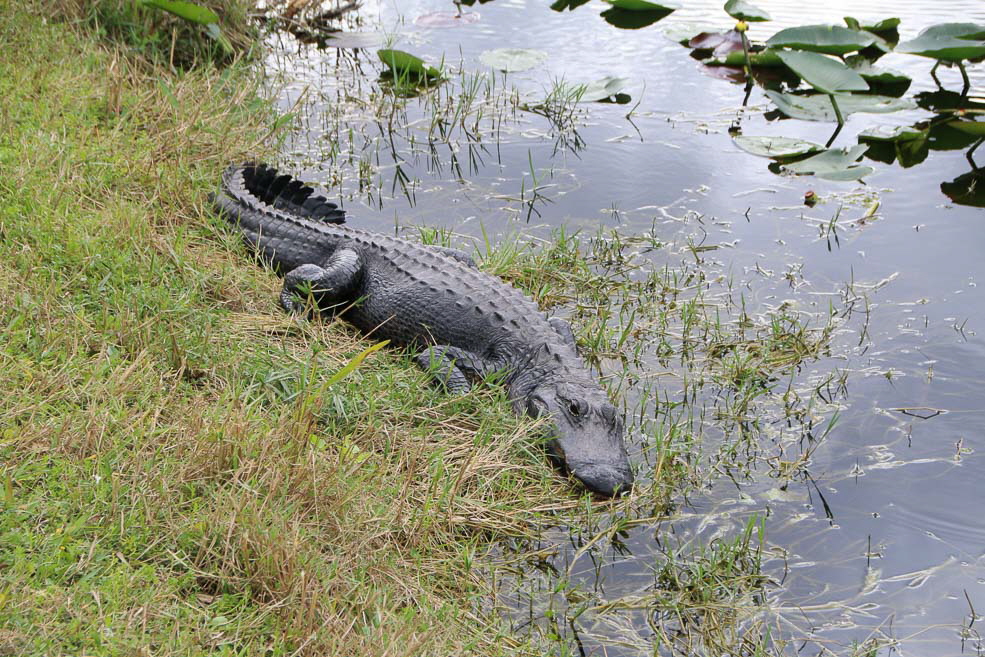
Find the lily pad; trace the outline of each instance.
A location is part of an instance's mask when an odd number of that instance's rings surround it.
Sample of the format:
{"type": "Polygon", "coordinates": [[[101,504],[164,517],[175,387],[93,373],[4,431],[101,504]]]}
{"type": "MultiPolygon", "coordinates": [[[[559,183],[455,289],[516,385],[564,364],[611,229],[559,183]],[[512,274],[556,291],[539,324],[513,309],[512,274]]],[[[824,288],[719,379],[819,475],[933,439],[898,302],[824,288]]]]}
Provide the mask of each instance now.
{"type": "Polygon", "coordinates": [[[441,72],[437,69],[426,64],[422,59],[404,51],[392,49],[382,49],[377,51],[378,58],[389,68],[395,79],[402,78],[413,78],[419,80],[437,79],[441,77],[441,72]]]}
{"type": "Polygon", "coordinates": [[[565,10],[572,10],[587,3],[589,0],[557,0],[549,7],[555,11],[562,12],[565,10]]]}
{"type": "Polygon", "coordinates": [[[985,26],[972,23],[943,23],[926,28],[914,39],[902,43],[897,46],[896,51],[935,59],[941,61],[954,63],[969,59],[985,58],[985,26]]]}
{"type": "Polygon", "coordinates": [[[863,23],[857,19],[849,16],[845,16],[844,21],[849,29],[868,32],[875,35],[885,42],[886,46],[898,42],[899,38],[898,27],[901,21],[897,16],[872,23],[863,23]]]}
{"type": "Polygon", "coordinates": [[[704,32],[697,35],[690,39],[686,45],[693,50],[698,51],[712,51],[712,54],[717,57],[723,57],[732,52],[741,52],[743,48],[741,34],[734,30],[730,30],[723,32],[704,32]]]}
{"type": "Polygon", "coordinates": [[[324,46],[345,49],[364,49],[377,47],[384,44],[386,37],[383,33],[375,32],[332,32],[324,42],[324,46]]]}
{"type": "Polygon", "coordinates": [[[467,11],[463,12],[436,11],[419,15],[414,19],[414,23],[419,26],[429,28],[451,28],[480,21],[480,13],[467,11]]]}
{"type": "Polygon", "coordinates": [[[864,145],[859,145],[843,149],[830,149],[808,158],[785,166],[786,169],[799,175],[814,175],[828,180],[847,181],[858,180],[874,171],[871,167],[857,165],[856,163],[865,153],[868,147],[864,145]]]}
{"type": "Polygon", "coordinates": [[[881,20],[874,23],[863,23],[851,17],[843,17],[849,28],[857,30],[862,30],[878,34],[878,33],[885,32],[896,29],[901,24],[901,19],[897,17],[893,17],[881,20]]]}
{"type": "Polygon", "coordinates": [[[871,34],[849,29],[841,26],[823,25],[810,25],[784,29],[774,35],[767,40],[766,45],[775,48],[783,47],[835,55],[843,55],[850,52],[855,52],[873,44],[877,39],[871,34]]]}
{"type": "Polygon", "coordinates": [[[858,134],[859,141],[874,142],[893,142],[906,141],[915,139],[926,138],[927,132],[919,128],[908,126],[877,126],[865,130],[858,134]]]}
{"type": "Polygon", "coordinates": [[[715,33],[720,31],[721,27],[708,24],[688,22],[679,23],[675,22],[661,28],[663,34],[669,39],[682,45],[687,46],[693,37],[705,33],[715,33]]]}
{"type": "MultiPolygon", "coordinates": [[[[788,94],[766,89],[765,93],[783,114],[792,118],[814,121],[838,121],[828,96],[821,94],[807,96],[788,94]]],[[[853,95],[839,98],[838,104],[843,116],[858,112],[867,113],[887,113],[914,108],[915,104],[911,100],[875,95],[853,95]]]]}
{"type": "Polygon", "coordinates": [[[944,122],[931,124],[929,131],[929,145],[931,150],[940,151],[947,151],[962,150],[974,144],[980,137],[964,131],[956,129],[953,126],[954,121],[948,121],[944,122]]]}
{"type": "Polygon", "coordinates": [[[778,160],[787,159],[810,154],[824,150],[821,145],[807,141],[785,137],[763,136],[753,136],[739,135],[732,140],[740,149],[751,154],[778,160]]]}
{"type": "MultiPolygon", "coordinates": [[[[750,61],[753,67],[774,68],[784,67],[782,60],[776,55],[777,51],[770,49],[750,53],[750,61]]],[[[745,57],[742,51],[731,52],[724,57],[714,57],[703,61],[704,64],[710,66],[722,66],[741,67],[745,66],[745,57]]]]}
{"type": "Polygon", "coordinates": [[[479,59],[483,64],[502,71],[513,72],[528,70],[541,65],[548,60],[548,54],[544,51],[534,49],[502,48],[500,49],[488,50],[481,53],[479,59]]]}
{"type": "Polygon", "coordinates": [[[627,86],[630,80],[626,78],[619,78],[610,76],[585,84],[578,84],[562,83],[561,90],[565,95],[579,102],[599,102],[615,97],[627,86]]]}
{"type": "Polygon", "coordinates": [[[621,29],[640,29],[648,26],[661,20],[674,11],[673,9],[639,10],[629,10],[616,7],[613,7],[604,11],[600,14],[607,23],[621,29]]]}
{"type": "Polygon", "coordinates": [[[743,0],[729,0],[725,4],[724,9],[729,15],[738,20],[749,22],[762,22],[772,20],[769,13],[743,0]]]}
{"type": "Polygon", "coordinates": [[[903,73],[894,69],[884,68],[876,68],[867,58],[860,56],[852,56],[846,59],[846,63],[865,80],[871,84],[889,86],[904,85],[908,86],[912,81],[910,77],[903,73]]]}
{"type": "Polygon", "coordinates": [[[879,161],[890,163],[897,161],[905,168],[911,167],[922,162],[927,158],[930,149],[929,138],[929,130],[916,126],[899,126],[893,127],[882,126],[866,130],[858,135],[859,142],[872,145],[866,156],[879,161]]]}
{"type": "Polygon", "coordinates": [[[956,22],[954,23],[943,23],[930,26],[921,31],[917,36],[946,37],[951,37],[965,39],[978,40],[985,39],[985,25],[976,23],[964,23],[956,22]]]}
{"type": "Polygon", "coordinates": [[[985,169],[978,169],[964,174],[949,182],[941,182],[941,191],[955,203],[973,207],[985,207],[985,169]]]}
{"type": "Polygon", "coordinates": [[[956,119],[949,122],[948,126],[964,133],[980,137],[985,137],[985,121],[978,121],[970,120],[956,119]]]}
{"type": "Polygon", "coordinates": [[[857,73],[841,62],[817,53],[792,50],[794,51],[779,51],[775,54],[795,73],[817,90],[829,94],[856,91],[865,91],[869,89],[868,83],[857,73]]]}
{"type": "Polygon", "coordinates": [[[616,8],[631,11],[672,11],[680,8],[680,5],[673,3],[656,3],[645,0],[603,0],[616,8]]]}

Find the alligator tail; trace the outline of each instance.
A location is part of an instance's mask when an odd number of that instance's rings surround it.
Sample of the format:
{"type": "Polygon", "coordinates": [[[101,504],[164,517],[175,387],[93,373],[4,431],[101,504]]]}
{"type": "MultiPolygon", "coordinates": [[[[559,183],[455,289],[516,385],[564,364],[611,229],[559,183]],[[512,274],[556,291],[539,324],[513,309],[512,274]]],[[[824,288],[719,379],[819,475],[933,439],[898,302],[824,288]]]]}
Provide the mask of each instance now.
{"type": "Polygon", "coordinates": [[[305,184],[289,175],[279,175],[276,169],[263,164],[246,163],[229,167],[223,177],[223,192],[235,201],[256,209],[260,209],[261,203],[300,218],[336,224],[343,224],[345,220],[345,212],[335,204],[328,201],[321,191],[305,184]]]}

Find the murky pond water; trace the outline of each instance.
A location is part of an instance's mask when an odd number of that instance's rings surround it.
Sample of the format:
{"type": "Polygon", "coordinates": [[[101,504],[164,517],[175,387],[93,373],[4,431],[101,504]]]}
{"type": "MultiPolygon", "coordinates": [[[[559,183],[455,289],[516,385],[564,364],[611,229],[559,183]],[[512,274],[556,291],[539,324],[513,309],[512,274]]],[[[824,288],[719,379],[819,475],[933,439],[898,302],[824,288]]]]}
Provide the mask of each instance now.
{"type": "MultiPolygon", "coordinates": [[[[280,106],[302,112],[302,126],[284,145],[284,164],[339,191],[355,224],[411,233],[422,225],[453,231],[459,239],[548,234],[552,226],[642,236],[663,246],[634,253],[644,270],[682,279],[680,300],[739,328],[752,343],[781,318],[824,338],[824,346],[790,368],[776,367],[754,395],[724,374],[749,344],[720,345],[695,361],[673,352],[689,341],[680,320],[668,325],[672,356],[644,340],[625,386],[614,383],[636,423],[635,454],[644,479],[661,465],[659,445],[692,451],[695,487],[676,495],[658,521],[627,510],[595,518],[581,528],[547,530],[540,544],[505,547],[496,603],[522,633],[538,631],[564,655],[713,654],[712,646],[688,643],[686,611],[653,593],[666,587],[669,555],[695,565],[707,556],[702,549],[740,539],[752,519],[762,519],[765,604],[751,592],[731,654],[751,654],[742,633],[753,633],[781,654],[982,655],[985,602],[985,343],[985,297],[977,285],[985,274],[985,210],[952,203],[945,184],[976,169],[970,147],[933,151],[911,166],[866,160],[875,170],[865,185],[773,174],[766,161],[738,150],[728,131],[733,125],[747,135],[780,135],[826,142],[835,124],[775,119],[763,90],[755,87],[743,109],[744,87],[711,76],[663,31],[689,21],[728,29],[732,23],[716,1],[690,0],[669,18],[637,30],[616,29],[600,18],[601,3],[556,13],[544,3],[504,0],[465,8],[467,19],[453,19],[451,2],[418,0],[398,3],[367,2],[343,19],[345,49],[302,44],[289,35],[274,35],[268,68],[281,87],[280,106]],[[376,48],[390,43],[454,70],[450,84],[395,111],[382,109],[376,48]],[[588,82],[605,76],[628,77],[629,104],[580,104],[529,111],[560,81],[588,82]],[[481,52],[501,47],[542,49],[549,54],[543,66],[503,77],[479,62],[481,52]],[[822,199],[814,208],[802,204],[809,189],[822,199]],[[585,544],[596,531],[605,539],[585,544]]],[[[751,26],[750,35],[761,40],[785,26],[900,16],[903,40],[932,23],[954,20],[985,22],[985,4],[979,0],[758,1],[775,21],[751,26]]],[[[910,125],[933,114],[916,109],[889,114],[853,114],[833,144],[850,147],[865,127],[910,125]]],[[[908,96],[934,90],[928,59],[892,54],[879,61],[914,77],[908,96]]],[[[972,96],[985,94],[985,64],[971,65],[972,96]]],[[[958,71],[942,70],[944,87],[961,90],[958,71]]],[[[616,361],[602,359],[612,384],[621,369],[616,361]]]]}

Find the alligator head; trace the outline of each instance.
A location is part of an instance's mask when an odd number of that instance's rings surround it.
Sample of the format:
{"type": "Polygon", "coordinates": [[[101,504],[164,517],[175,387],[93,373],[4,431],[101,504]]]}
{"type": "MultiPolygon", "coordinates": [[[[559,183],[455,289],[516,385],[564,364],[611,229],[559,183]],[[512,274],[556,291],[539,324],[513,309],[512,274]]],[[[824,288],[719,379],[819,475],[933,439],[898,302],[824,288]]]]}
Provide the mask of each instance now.
{"type": "Polygon", "coordinates": [[[593,384],[560,382],[539,384],[516,402],[517,409],[533,417],[550,416],[550,449],[555,460],[593,492],[606,496],[618,495],[629,491],[634,479],[623,440],[624,428],[621,416],[601,388],[593,384]]]}

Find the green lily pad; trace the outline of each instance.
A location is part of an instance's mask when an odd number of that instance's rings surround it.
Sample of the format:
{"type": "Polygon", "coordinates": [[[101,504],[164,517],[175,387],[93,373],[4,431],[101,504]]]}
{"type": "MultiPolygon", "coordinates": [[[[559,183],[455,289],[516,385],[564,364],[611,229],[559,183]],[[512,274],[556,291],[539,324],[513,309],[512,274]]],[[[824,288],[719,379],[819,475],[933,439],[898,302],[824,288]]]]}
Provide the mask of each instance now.
{"type": "Polygon", "coordinates": [[[203,25],[207,25],[213,23],[218,23],[220,17],[215,12],[208,8],[195,3],[181,0],[143,0],[143,4],[166,11],[186,20],[203,25]]]}
{"type": "MultiPolygon", "coordinates": [[[[784,63],[777,55],[777,51],[771,49],[767,49],[762,51],[750,53],[750,62],[753,67],[772,68],[784,67],[784,63]]],[[[703,61],[704,64],[710,66],[722,66],[741,67],[745,66],[745,55],[741,50],[728,53],[725,57],[714,57],[703,61]]]]}
{"type": "Polygon", "coordinates": [[[616,7],[613,7],[604,11],[600,15],[609,24],[621,29],[641,29],[659,21],[671,14],[675,10],[671,9],[641,10],[629,10],[616,7]]]}
{"type": "Polygon", "coordinates": [[[897,52],[917,55],[953,63],[985,57],[985,26],[972,23],[946,23],[932,26],[925,29],[914,39],[899,44],[896,48],[897,52]]]}
{"type": "Polygon", "coordinates": [[[858,134],[859,141],[874,142],[895,142],[926,138],[928,131],[909,126],[877,126],[865,130],[858,134]]]}
{"type": "Polygon", "coordinates": [[[866,130],[858,135],[859,142],[871,146],[865,156],[875,160],[888,163],[898,161],[901,166],[905,168],[911,167],[924,161],[930,152],[929,131],[924,123],[923,127],[917,126],[883,126],[866,130]]]}
{"type": "Polygon", "coordinates": [[[732,140],[740,149],[751,154],[778,160],[787,159],[823,151],[823,146],[812,142],[785,137],[763,136],[754,136],[738,135],[732,140]]]}
{"type": "Polygon", "coordinates": [[[562,83],[559,90],[566,96],[580,102],[600,102],[617,96],[630,82],[629,78],[619,78],[610,76],[588,83],[582,84],[562,83]]]}
{"type": "MultiPolygon", "coordinates": [[[[882,32],[886,32],[898,28],[901,22],[900,17],[893,17],[884,19],[875,23],[863,24],[860,25],[860,29],[877,34],[882,32]]],[[[847,22],[848,17],[844,18],[847,22]]]]}
{"type": "MultiPolygon", "coordinates": [[[[792,118],[814,121],[838,121],[828,96],[821,94],[807,96],[786,94],[768,89],[765,93],[783,114],[792,118]]],[[[838,104],[843,116],[858,112],[867,113],[886,113],[915,108],[915,103],[908,99],[901,99],[876,95],[852,95],[839,98],[838,104]]]]}
{"type": "Polygon", "coordinates": [[[528,70],[541,65],[547,61],[549,55],[544,51],[533,49],[502,48],[481,52],[479,59],[483,64],[502,71],[513,72],[528,70]]]}
{"type": "Polygon", "coordinates": [[[762,22],[771,20],[769,13],[743,0],[729,0],[725,4],[724,9],[729,15],[738,20],[749,22],[762,22]]]}
{"type": "Polygon", "coordinates": [[[389,68],[395,79],[404,78],[413,78],[419,80],[437,79],[442,76],[439,70],[426,64],[422,59],[403,51],[392,49],[382,49],[377,51],[378,58],[389,68]]]}
{"type": "Polygon", "coordinates": [[[707,32],[699,34],[695,36],[687,42],[687,46],[694,51],[703,52],[710,52],[719,57],[727,55],[730,52],[737,52],[743,50],[741,34],[734,30],[730,30],[723,32],[707,32]]]}
{"type": "Polygon", "coordinates": [[[898,31],[898,27],[900,23],[900,18],[896,17],[886,19],[873,23],[862,23],[857,19],[846,15],[843,20],[849,29],[868,32],[873,34],[890,43],[894,43],[898,41],[899,36],[898,31]]]}
{"type": "Polygon", "coordinates": [[[959,23],[943,23],[930,26],[921,31],[917,36],[945,37],[949,37],[974,40],[980,40],[985,39],[985,25],[974,23],[959,23]]]}
{"type": "Polygon", "coordinates": [[[365,49],[374,48],[384,44],[387,35],[377,32],[331,32],[325,41],[323,46],[344,49],[365,49]]]}
{"type": "Polygon", "coordinates": [[[792,50],[794,51],[777,51],[776,55],[795,73],[814,88],[824,93],[831,94],[854,91],[865,91],[869,89],[868,83],[857,73],[841,62],[817,53],[792,50]]]}
{"type": "Polygon", "coordinates": [[[680,8],[680,5],[673,3],[656,3],[645,0],[603,0],[616,8],[631,11],[672,11],[680,8]]]}
{"type": "Polygon", "coordinates": [[[855,52],[873,44],[876,40],[874,35],[839,26],[825,25],[810,25],[784,29],[770,37],[766,42],[767,46],[776,48],[783,47],[835,55],[843,55],[850,52],[855,52]]]}
{"type": "Polygon", "coordinates": [[[967,134],[981,137],[985,137],[985,121],[981,121],[958,119],[948,122],[948,126],[967,134]]]}
{"type": "Polygon", "coordinates": [[[910,77],[899,71],[887,68],[877,68],[866,58],[858,56],[853,56],[846,59],[846,63],[867,82],[885,85],[892,85],[908,83],[912,81],[910,77]]]}
{"type": "Polygon", "coordinates": [[[955,203],[975,207],[985,207],[985,169],[971,171],[958,177],[952,181],[941,183],[941,191],[955,203]]]}
{"type": "Polygon", "coordinates": [[[555,11],[562,12],[565,10],[573,10],[578,7],[587,3],[589,0],[557,0],[549,7],[555,11]]]}
{"type": "Polygon", "coordinates": [[[664,26],[661,29],[665,37],[684,46],[688,45],[692,38],[703,33],[709,33],[721,31],[721,27],[708,24],[688,22],[680,23],[675,23],[664,26]]]}
{"type": "Polygon", "coordinates": [[[799,175],[812,175],[831,180],[846,181],[857,180],[875,171],[870,167],[855,164],[865,153],[868,147],[864,145],[858,145],[849,148],[841,149],[830,149],[808,158],[785,166],[786,169],[799,175]]]}
{"type": "Polygon", "coordinates": [[[947,151],[962,150],[974,144],[980,137],[965,131],[959,130],[952,127],[953,121],[931,124],[929,131],[929,145],[931,150],[940,151],[947,151]]]}

